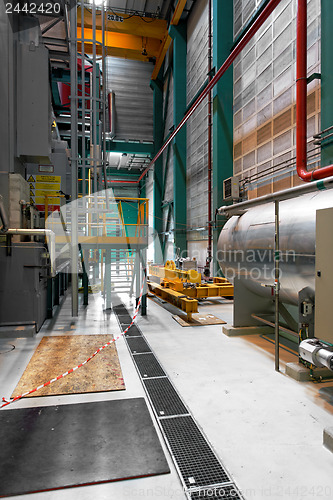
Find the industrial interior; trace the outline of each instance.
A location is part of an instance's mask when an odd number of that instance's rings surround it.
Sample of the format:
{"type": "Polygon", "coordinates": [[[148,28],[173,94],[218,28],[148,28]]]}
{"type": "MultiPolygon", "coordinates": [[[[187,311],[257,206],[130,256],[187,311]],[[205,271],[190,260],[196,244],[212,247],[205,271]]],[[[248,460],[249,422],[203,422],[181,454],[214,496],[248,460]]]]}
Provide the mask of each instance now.
{"type": "Polygon", "coordinates": [[[1,104],[0,207],[0,496],[47,500],[162,499],[217,499],[260,500],[333,498],[333,332],[331,312],[333,292],[333,58],[333,0],[38,0],[34,3],[15,0],[0,5],[1,104]]]}

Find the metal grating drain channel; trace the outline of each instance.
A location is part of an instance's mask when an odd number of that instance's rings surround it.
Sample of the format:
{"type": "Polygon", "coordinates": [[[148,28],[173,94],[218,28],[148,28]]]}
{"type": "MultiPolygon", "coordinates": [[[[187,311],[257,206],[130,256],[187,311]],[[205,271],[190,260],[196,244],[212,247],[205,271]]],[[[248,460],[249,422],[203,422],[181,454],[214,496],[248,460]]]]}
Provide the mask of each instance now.
{"type": "MultiPolygon", "coordinates": [[[[244,498],[222,465],[208,441],[198,426],[152,351],[141,330],[134,324],[125,335],[127,345],[144,387],[152,406],[178,472],[183,484],[185,493],[188,499],[227,499],[240,500],[244,498]]],[[[131,319],[125,306],[119,303],[112,309],[117,316],[120,327],[124,331],[130,323],[131,319]]]]}
{"type": "Polygon", "coordinates": [[[128,338],[127,339],[127,343],[129,347],[132,354],[144,353],[151,352],[151,350],[148,344],[144,338],[142,337],[130,337],[128,338]]]}
{"type": "MultiPolygon", "coordinates": [[[[132,325],[132,327],[126,332],[125,337],[142,337],[141,331],[136,327],[138,326],[132,325]]],[[[122,330],[125,331],[126,329],[129,325],[121,325],[122,330]]]]}
{"type": "Polygon", "coordinates": [[[167,376],[153,353],[145,353],[143,354],[139,354],[133,355],[133,357],[139,372],[142,378],[160,377],[167,376]]]}
{"type": "Polygon", "coordinates": [[[158,417],[165,416],[169,416],[189,414],[188,410],[185,406],[167,376],[162,378],[148,379],[142,381],[151,400],[154,409],[158,417]]]}
{"type": "Polygon", "coordinates": [[[191,416],[181,416],[175,418],[161,419],[160,423],[169,443],[172,452],[176,459],[180,471],[182,475],[187,488],[208,486],[216,483],[220,484],[226,482],[230,482],[229,476],[225,471],[191,416]]]}

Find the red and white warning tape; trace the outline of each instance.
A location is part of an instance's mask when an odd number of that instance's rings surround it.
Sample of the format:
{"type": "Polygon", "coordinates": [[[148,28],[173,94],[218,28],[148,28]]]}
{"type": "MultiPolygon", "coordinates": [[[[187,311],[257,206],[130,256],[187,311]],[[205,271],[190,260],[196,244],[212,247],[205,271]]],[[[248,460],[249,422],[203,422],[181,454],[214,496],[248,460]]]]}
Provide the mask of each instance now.
{"type": "Polygon", "coordinates": [[[133,316],[132,321],[128,327],[119,335],[108,342],[101,347],[96,350],[90,357],[80,364],[64,373],[33,389],[11,399],[2,398],[3,403],[0,407],[0,409],[20,399],[37,391],[42,388],[47,386],[63,378],[86,364],[105,348],[115,342],[120,338],[125,335],[130,328],[133,324],[137,316],[142,299],[144,285],[143,281],[139,298],[138,303],[133,316]]]}

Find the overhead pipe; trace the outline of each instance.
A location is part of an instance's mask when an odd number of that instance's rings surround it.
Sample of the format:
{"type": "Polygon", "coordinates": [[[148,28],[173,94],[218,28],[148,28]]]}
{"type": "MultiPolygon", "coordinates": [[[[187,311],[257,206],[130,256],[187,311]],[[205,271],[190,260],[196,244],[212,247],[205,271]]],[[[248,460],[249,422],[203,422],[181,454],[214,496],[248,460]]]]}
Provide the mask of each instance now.
{"type": "MultiPolygon", "coordinates": [[[[307,171],[307,60],[307,0],[298,0],[297,27],[296,85],[296,168],[298,176],[304,181],[320,180],[333,175],[333,165],[320,168],[316,170],[307,171]]],[[[239,42],[211,80],[207,85],[187,112],[184,117],[142,173],[137,181],[127,181],[137,185],[156,161],[163,153],[179,131],[216,84],[258,30],[267,19],[277,6],[281,0],[272,0],[266,6],[250,28],[244,36],[239,42]]]]}
{"type": "Polygon", "coordinates": [[[284,190],[271,193],[266,195],[241,202],[231,205],[222,206],[216,210],[216,214],[228,216],[244,214],[244,211],[252,207],[273,202],[277,200],[282,201],[300,196],[305,194],[314,192],[318,190],[333,189],[333,176],[332,176],[323,180],[319,180],[310,184],[305,184],[284,190]]]}
{"type": "Polygon", "coordinates": [[[121,184],[138,184],[139,181],[122,180],[110,180],[109,183],[112,184],[116,184],[114,183],[121,184]]]}
{"type": "Polygon", "coordinates": [[[307,168],[307,0],[298,0],[297,23],[296,58],[296,167],[298,176],[305,182],[322,179],[333,175],[333,165],[320,168],[316,170],[308,171],[307,168]]]}
{"type": "Polygon", "coordinates": [[[210,81],[180,122],[160,149],[143,172],[137,182],[141,181],[144,176],[162,154],[186,122],[213,88],[233,62],[239,54],[245,47],[262,25],[272,13],[281,0],[271,0],[269,4],[264,8],[262,12],[244,36],[239,42],[219,69],[215,75],[210,81]]]}

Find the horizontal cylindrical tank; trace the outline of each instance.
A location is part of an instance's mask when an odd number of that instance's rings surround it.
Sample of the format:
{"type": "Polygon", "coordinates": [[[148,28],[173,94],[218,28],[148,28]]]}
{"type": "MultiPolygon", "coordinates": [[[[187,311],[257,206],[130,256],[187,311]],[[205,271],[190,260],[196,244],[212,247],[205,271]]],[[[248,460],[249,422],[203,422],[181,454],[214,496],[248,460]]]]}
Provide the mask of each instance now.
{"type": "MultiPolygon", "coordinates": [[[[239,278],[244,286],[256,294],[267,297],[271,296],[272,291],[269,285],[274,285],[274,253],[275,215],[274,202],[250,208],[242,215],[231,217],[222,229],[218,242],[217,259],[226,278],[233,282],[235,277],[239,278]]],[[[299,291],[306,287],[315,288],[315,244],[316,210],[333,207],[333,188],[325,191],[319,191],[280,202],[280,298],[282,302],[297,304],[299,291]]]]}

